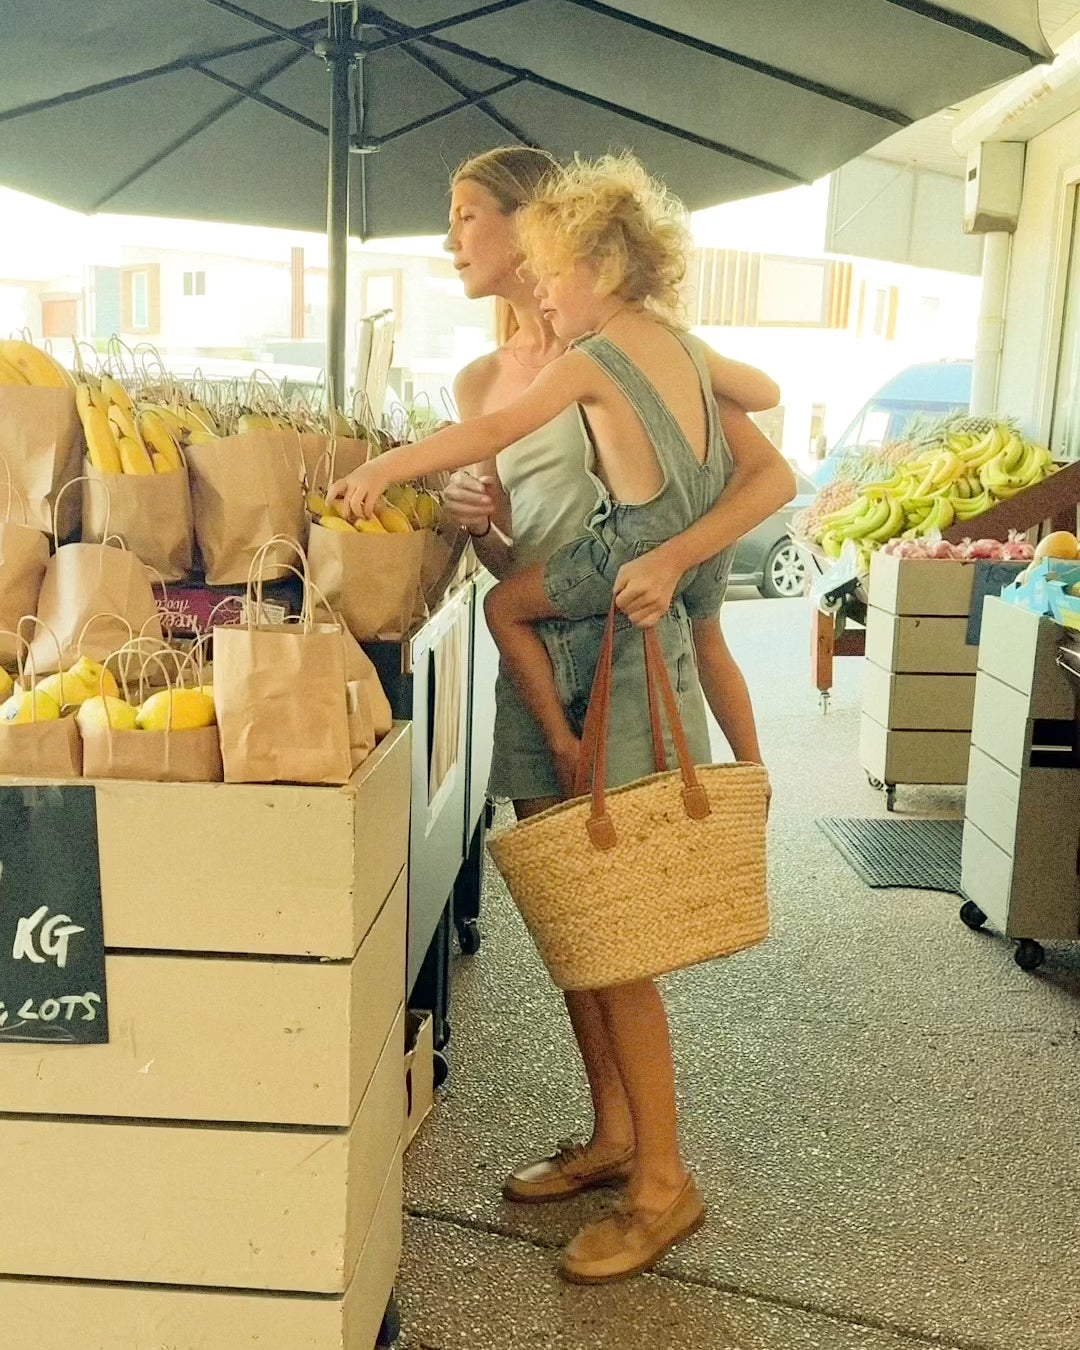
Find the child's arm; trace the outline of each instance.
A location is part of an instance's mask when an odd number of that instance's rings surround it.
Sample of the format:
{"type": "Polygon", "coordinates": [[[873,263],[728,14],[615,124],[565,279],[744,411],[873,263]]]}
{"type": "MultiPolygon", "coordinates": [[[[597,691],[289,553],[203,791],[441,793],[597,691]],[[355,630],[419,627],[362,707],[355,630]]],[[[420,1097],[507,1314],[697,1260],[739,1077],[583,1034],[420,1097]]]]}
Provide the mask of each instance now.
{"type": "Polygon", "coordinates": [[[723,492],[711,509],[684,532],[624,566],[616,579],[615,592],[618,608],[638,626],[654,625],[670,606],[677,583],[687,571],[722,552],[795,496],[797,483],[789,464],[739,407],[720,402],[721,423],[736,466],[723,492]]]}
{"type": "Polygon", "coordinates": [[[720,400],[728,400],[749,412],[762,411],[776,406],[780,399],[780,388],[768,375],[754,367],[722,356],[706,344],[702,343],[711,380],[714,397],[720,400]]]}
{"type": "Polygon", "coordinates": [[[692,633],[698,665],[700,683],[707,702],[736,759],[740,761],[763,763],[752,704],[744,677],[726,644],[718,617],[692,620],[692,633]]]}
{"type": "Polygon", "coordinates": [[[595,389],[595,366],[584,354],[571,352],[559,357],[540,373],[522,396],[497,411],[448,427],[420,441],[384,452],[331,486],[329,502],[340,498],[351,515],[370,517],[381,493],[392,483],[414,480],[435,472],[458,470],[498,454],[505,448],[546,424],[572,403],[588,401],[595,389]]]}

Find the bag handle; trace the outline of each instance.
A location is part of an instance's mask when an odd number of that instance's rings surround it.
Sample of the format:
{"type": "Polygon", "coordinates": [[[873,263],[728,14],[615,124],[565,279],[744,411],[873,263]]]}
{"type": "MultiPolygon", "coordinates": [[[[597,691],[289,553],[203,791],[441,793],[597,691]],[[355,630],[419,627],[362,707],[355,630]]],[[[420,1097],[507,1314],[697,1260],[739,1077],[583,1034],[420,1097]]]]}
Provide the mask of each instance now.
{"type": "MultiPolygon", "coordinates": [[[[45,621],[34,615],[29,614],[21,617],[16,626],[17,643],[21,641],[25,650],[25,659],[30,665],[31,720],[35,725],[38,720],[37,714],[36,691],[38,679],[36,668],[36,660],[33,653],[32,642],[27,640],[23,633],[24,624],[29,623],[39,626],[52,638],[57,654],[57,671],[63,675],[62,649],[55,630],[45,621]]],[[[26,689],[24,660],[20,658],[18,644],[15,653],[20,684],[26,689]]]]}
{"type": "Polygon", "coordinates": [[[135,636],[131,623],[123,616],[117,613],[108,611],[103,611],[89,617],[83,625],[76,640],[75,648],[82,655],[83,644],[87,631],[93,624],[103,619],[115,620],[128,630],[128,642],[135,636]]]}
{"type": "MultiPolygon", "coordinates": [[[[130,640],[114,651],[103,666],[99,681],[99,693],[102,697],[108,727],[113,730],[108,702],[104,697],[104,678],[108,662],[115,658],[126,700],[130,703],[130,692],[128,683],[129,661],[120,658],[135,658],[139,660],[139,703],[144,702],[147,665],[156,665],[164,680],[166,689],[170,692],[180,685],[182,667],[181,658],[174,650],[153,637],[139,636],[130,640]],[[164,657],[170,657],[174,664],[175,682],[171,679],[164,657]],[[155,644],[148,651],[147,644],[155,644]]],[[[170,697],[168,704],[166,734],[172,731],[173,701],[170,697]]]]}
{"type": "MultiPolygon", "coordinates": [[[[305,632],[310,632],[313,625],[313,608],[311,602],[311,586],[307,554],[299,541],[288,535],[280,534],[272,537],[256,550],[249,567],[246,596],[247,604],[247,625],[250,630],[255,627],[254,615],[262,613],[264,572],[267,552],[277,545],[286,545],[294,551],[301,564],[302,597],[300,618],[305,632]],[[255,607],[251,606],[254,591],[255,607]]],[[[285,564],[278,564],[296,572],[295,568],[285,564]]]]}
{"type": "Polygon", "coordinates": [[[102,478],[92,478],[87,475],[80,475],[72,478],[62,486],[56,495],[52,508],[52,514],[53,526],[51,531],[55,550],[60,547],[58,537],[58,523],[60,503],[66,491],[76,483],[93,483],[100,487],[106,494],[106,515],[103,533],[103,542],[107,542],[110,537],[111,511],[111,495],[107,485],[102,478]]]}
{"type": "MultiPolygon", "coordinates": [[[[605,627],[592,690],[583,728],[580,757],[575,782],[575,796],[583,796],[588,790],[591,777],[592,806],[587,826],[590,839],[596,849],[606,850],[615,846],[617,840],[614,828],[606,809],[606,774],[616,610],[613,602],[605,627]]],[[[666,757],[656,695],[660,697],[672,736],[683,782],[682,795],[684,811],[690,819],[701,819],[710,813],[708,798],[695,770],[655,628],[643,629],[646,683],[656,772],[666,771],[666,757]]]]}
{"type": "Polygon", "coordinates": [[[22,525],[26,527],[27,519],[27,511],[25,497],[14,485],[9,465],[4,457],[0,454],[0,466],[4,473],[4,485],[6,489],[6,504],[2,519],[9,523],[11,519],[12,503],[13,497],[18,501],[22,516],[22,525]]]}

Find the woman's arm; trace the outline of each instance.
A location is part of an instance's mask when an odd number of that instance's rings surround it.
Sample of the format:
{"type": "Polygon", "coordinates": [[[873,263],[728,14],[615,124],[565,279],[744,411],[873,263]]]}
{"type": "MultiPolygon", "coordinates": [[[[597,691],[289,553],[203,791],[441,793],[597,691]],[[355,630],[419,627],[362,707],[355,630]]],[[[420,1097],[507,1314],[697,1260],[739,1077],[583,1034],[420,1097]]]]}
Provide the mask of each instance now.
{"type": "Polygon", "coordinates": [[[714,617],[692,621],[692,631],[701,687],[707,702],[736,759],[749,762],[762,762],[753,709],[745,679],[726,644],[718,618],[714,617]]]}
{"type": "Polygon", "coordinates": [[[741,409],[724,400],[720,405],[720,421],[736,466],[725,488],[714,506],[688,529],[620,569],[615,585],[617,607],[640,627],[656,623],[670,606],[677,583],[687,571],[723,551],[793,498],[798,487],[790,466],[741,409]]]}
{"type": "Polygon", "coordinates": [[[445,428],[417,442],[386,451],[331,486],[328,501],[340,498],[353,516],[370,516],[380,495],[389,484],[417,479],[432,473],[459,470],[494,455],[547,423],[573,403],[587,401],[593,394],[595,377],[591,360],[580,353],[566,353],[544,368],[525,392],[513,402],[489,414],[445,428]]]}
{"type": "Polygon", "coordinates": [[[718,400],[728,400],[749,412],[762,411],[777,406],[780,398],[780,388],[766,373],[751,366],[722,356],[703,343],[714,396],[718,400]]]}

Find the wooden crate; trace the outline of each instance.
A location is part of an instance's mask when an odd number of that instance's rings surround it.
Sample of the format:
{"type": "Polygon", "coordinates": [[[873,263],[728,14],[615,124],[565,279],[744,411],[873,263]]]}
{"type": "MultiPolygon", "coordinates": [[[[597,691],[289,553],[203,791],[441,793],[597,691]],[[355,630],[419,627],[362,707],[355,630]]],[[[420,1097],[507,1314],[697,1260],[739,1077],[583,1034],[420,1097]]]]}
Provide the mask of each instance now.
{"type": "Polygon", "coordinates": [[[970,729],[975,691],[975,675],[899,674],[867,662],[864,671],[862,710],[864,714],[889,730],[960,731],[970,729]]]}

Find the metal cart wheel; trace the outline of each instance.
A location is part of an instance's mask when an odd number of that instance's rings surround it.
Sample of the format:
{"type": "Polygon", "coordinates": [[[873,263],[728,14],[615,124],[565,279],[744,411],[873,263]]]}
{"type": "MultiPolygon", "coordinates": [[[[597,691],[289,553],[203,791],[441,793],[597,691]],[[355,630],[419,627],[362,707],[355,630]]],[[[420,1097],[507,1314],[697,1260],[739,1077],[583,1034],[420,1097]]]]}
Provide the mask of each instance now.
{"type": "Polygon", "coordinates": [[[1026,971],[1033,971],[1042,965],[1045,960],[1045,951],[1039,942],[1029,939],[1024,939],[1019,942],[1014,955],[1015,962],[1022,969],[1026,971]]]}
{"type": "Polygon", "coordinates": [[[960,907],[959,917],[966,926],[973,931],[980,931],[988,918],[985,914],[974,902],[968,900],[960,907]]]}
{"type": "Polygon", "coordinates": [[[456,925],[459,945],[462,954],[470,956],[476,954],[480,949],[482,938],[478,921],[474,919],[465,919],[456,925]]]}
{"type": "Polygon", "coordinates": [[[392,1290],[384,1315],[376,1343],[376,1350],[388,1350],[397,1345],[400,1337],[401,1327],[400,1309],[394,1292],[392,1290]]]}
{"type": "Polygon", "coordinates": [[[446,1055],[441,1051],[435,1050],[433,1054],[433,1086],[438,1089],[446,1082],[449,1072],[449,1064],[446,1055]]]}
{"type": "Polygon", "coordinates": [[[887,812],[894,812],[896,799],[896,784],[885,784],[886,808],[887,812]]]}
{"type": "Polygon", "coordinates": [[[883,781],[869,774],[867,776],[869,786],[874,790],[879,791],[884,791],[885,785],[883,781]]]}
{"type": "Polygon", "coordinates": [[[820,691],[819,700],[821,711],[823,715],[829,713],[831,698],[831,691],[827,689],[820,691]]]}

